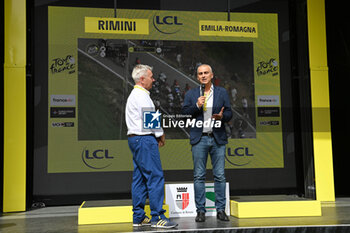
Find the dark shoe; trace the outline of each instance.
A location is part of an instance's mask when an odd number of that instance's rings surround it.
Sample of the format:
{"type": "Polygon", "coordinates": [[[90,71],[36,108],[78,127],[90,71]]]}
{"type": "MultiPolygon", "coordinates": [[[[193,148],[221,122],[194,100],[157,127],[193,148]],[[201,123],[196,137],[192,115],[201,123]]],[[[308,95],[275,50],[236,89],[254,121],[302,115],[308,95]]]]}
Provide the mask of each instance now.
{"type": "Polygon", "coordinates": [[[221,220],[222,221],[229,221],[229,219],[225,212],[226,211],[220,210],[222,211],[218,211],[217,214],[217,219],[221,220]]]}
{"type": "Polygon", "coordinates": [[[197,212],[197,215],[195,219],[196,222],[205,222],[205,213],[203,212],[197,212]]]}

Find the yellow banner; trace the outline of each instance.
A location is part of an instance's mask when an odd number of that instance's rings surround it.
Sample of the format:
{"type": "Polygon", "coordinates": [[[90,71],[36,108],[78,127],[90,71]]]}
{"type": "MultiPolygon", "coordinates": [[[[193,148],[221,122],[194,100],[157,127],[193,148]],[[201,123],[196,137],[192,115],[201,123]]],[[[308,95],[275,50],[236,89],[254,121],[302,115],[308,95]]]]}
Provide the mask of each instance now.
{"type": "Polygon", "coordinates": [[[98,33],[121,34],[138,34],[149,35],[149,26],[148,19],[138,19],[116,18],[111,18],[91,17],[85,17],[85,33],[98,33]]]}
{"type": "Polygon", "coordinates": [[[257,38],[258,36],[258,23],[244,22],[223,21],[201,20],[199,22],[199,35],[202,36],[221,36],[240,37],[244,37],[257,38]]]}
{"type": "MultiPolygon", "coordinates": [[[[280,68],[277,14],[234,13],[231,21],[225,21],[227,13],[210,12],[130,10],[122,9],[118,11],[119,18],[112,18],[111,9],[93,8],[49,7],[48,17],[49,23],[48,42],[48,100],[50,104],[48,108],[48,173],[133,171],[132,154],[128,146],[126,125],[121,113],[123,104],[116,106],[113,100],[126,98],[128,91],[134,86],[128,84],[129,67],[140,61],[152,64],[156,73],[164,72],[168,78],[165,83],[171,86],[177,80],[182,95],[188,82],[191,88],[198,85],[189,77],[193,72],[193,67],[198,61],[210,63],[216,70],[219,85],[226,89],[234,106],[235,113],[230,123],[230,136],[225,153],[225,169],[283,168],[284,164],[280,85],[280,68]],[[244,82],[237,82],[230,76],[237,71],[237,77],[246,77],[244,82]],[[241,105],[244,96],[249,106],[247,112],[241,105]]],[[[160,149],[163,170],[193,170],[192,155],[188,135],[177,126],[165,129],[168,144],[160,149]]],[[[165,110],[168,111],[168,95],[161,91],[158,98],[165,110]]],[[[174,109],[182,109],[179,101],[173,104],[174,115],[181,113],[174,109]]]]}

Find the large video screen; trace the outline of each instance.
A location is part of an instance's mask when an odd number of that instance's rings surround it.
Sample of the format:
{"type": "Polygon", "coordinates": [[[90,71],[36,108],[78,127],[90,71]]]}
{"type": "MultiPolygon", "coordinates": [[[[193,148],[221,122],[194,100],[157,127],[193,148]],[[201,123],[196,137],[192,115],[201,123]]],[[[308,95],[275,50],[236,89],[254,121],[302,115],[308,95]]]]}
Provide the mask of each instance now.
{"type": "Polygon", "coordinates": [[[135,86],[130,74],[135,64],[146,64],[152,66],[155,80],[150,94],[156,108],[162,115],[162,126],[166,135],[166,146],[160,149],[163,170],[189,170],[193,169],[191,149],[189,142],[189,128],[176,126],[172,123],[180,113],[186,91],[199,85],[195,73],[197,65],[208,64],[213,68],[214,76],[213,83],[226,89],[230,98],[233,117],[225,126],[229,140],[226,153],[226,169],[257,168],[284,168],[280,87],[278,24],[277,14],[233,13],[229,22],[225,13],[137,10],[118,10],[118,18],[114,18],[112,9],[49,7],[48,58],[48,173],[133,171],[132,158],[127,141],[125,118],[125,106],[128,95],[135,86]]]}

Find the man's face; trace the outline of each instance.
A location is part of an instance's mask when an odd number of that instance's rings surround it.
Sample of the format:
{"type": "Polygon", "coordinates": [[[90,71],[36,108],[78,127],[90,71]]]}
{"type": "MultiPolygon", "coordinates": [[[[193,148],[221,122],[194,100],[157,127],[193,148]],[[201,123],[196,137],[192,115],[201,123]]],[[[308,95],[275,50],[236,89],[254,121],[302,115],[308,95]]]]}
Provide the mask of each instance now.
{"type": "Polygon", "coordinates": [[[212,77],[213,79],[213,74],[209,66],[205,65],[201,65],[203,66],[199,66],[197,70],[197,78],[201,84],[206,84],[211,83],[212,77]]]}
{"type": "Polygon", "coordinates": [[[153,74],[151,70],[147,70],[147,74],[141,77],[143,86],[146,90],[150,90],[152,87],[153,82],[155,81],[153,77],[153,74]]]}

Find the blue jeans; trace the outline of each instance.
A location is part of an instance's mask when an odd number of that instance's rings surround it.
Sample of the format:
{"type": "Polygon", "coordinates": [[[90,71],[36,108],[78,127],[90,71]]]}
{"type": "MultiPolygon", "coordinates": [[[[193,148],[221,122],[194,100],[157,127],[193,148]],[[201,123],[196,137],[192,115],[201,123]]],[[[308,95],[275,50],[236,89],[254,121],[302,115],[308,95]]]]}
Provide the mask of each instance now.
{"type": "Polygon", "coordinates": [[[206,212],[205,205],[206,200],[205,193],[205,189],[206,167],[208,157],[208,153],[210,154],[213,170],[215,197],[215,204],[217,211],[225,211],[226,199],[225,193],[226,191],[226,181],[224,172],[225,164],[225,154],[226,146],[225,144],[221,145],[216,143],[214,137],[206,136],[202,136],[199,142],[192,146],[192,154],[194,166],[194,182],[195,200],[197,212],[206,212]]]}
{"type": "Polygon", "coordinates": [[[157,141],[154,136],[135,136],[128,138],[128,144],[133,156],[133,161],[134,169],[133,173],[132,190],[133,216],[133,221],[136,223],[141,222],[145,216],[144,208],[147,196],[148,196],[149,200],[152,218],[157,220],[164,217],[165,210],[163,209],[164,191],[164,178],[157,141]]]}

